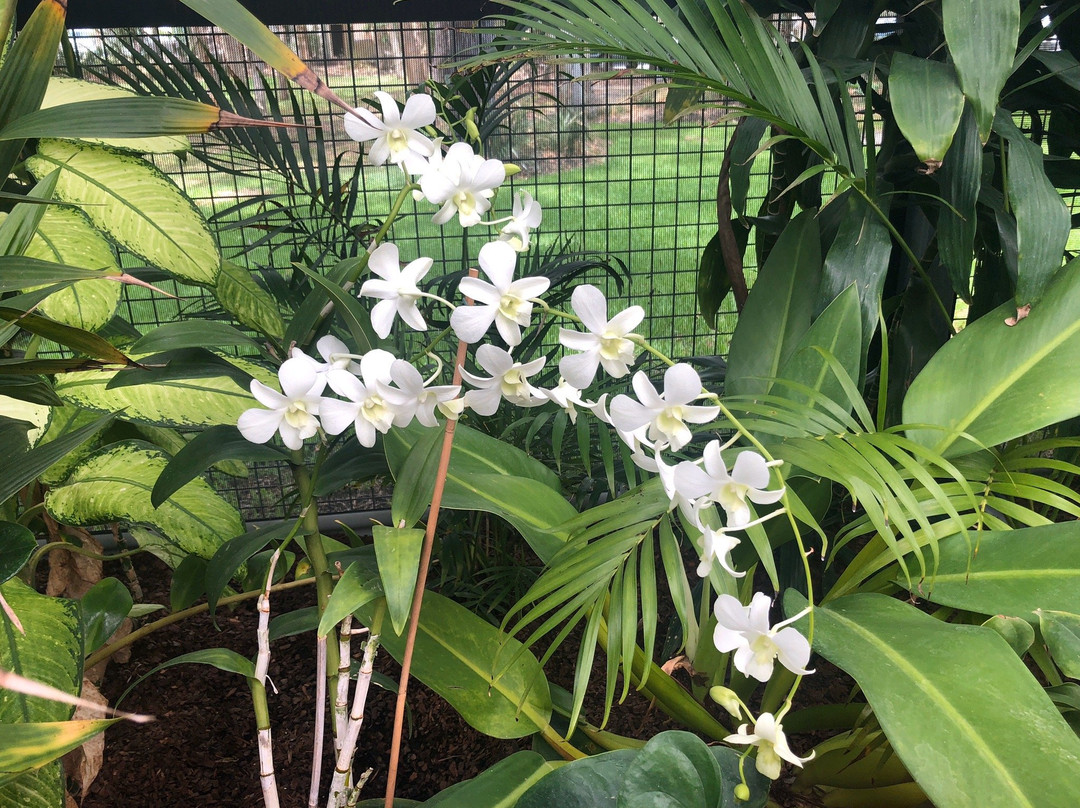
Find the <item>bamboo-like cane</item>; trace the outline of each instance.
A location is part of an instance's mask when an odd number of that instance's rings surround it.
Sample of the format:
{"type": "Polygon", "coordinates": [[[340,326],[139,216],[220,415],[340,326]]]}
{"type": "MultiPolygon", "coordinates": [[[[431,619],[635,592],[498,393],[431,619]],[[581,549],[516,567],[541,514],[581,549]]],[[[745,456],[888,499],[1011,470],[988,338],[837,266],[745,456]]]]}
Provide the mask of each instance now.
{"type": "Polygon", "coordinates": [[[316,707],[314,730],[313,755],[311,777],[309,791],[308,808],[317,808],[321,783],[321,776],[324,741],[327,692],[326,691],[327,641],[325,636],[317,636],[316,707]]]}
{"type": "Polygon", "coordinates": [[[339,646],[339,664],[336,697],[334,707],[334,742],[335,758],[340,753],[342,740],[345,732],[348,718],[348,704],[351,668],[351,635],[352,615],[347,615],[339,626],[338,638],[339,646]]]}
{"type": "Polygon", "coordinates": [[[257,738],[260,766],[260,781],[262,789],[264,804],[267,808],[280,808],[273,760],[271,731],[266,696],[265,684],[270,658],[269,635],[270,593],[275,567],[281,552],[279,548],[271,557],[265,589],[258,599],[259,624],[257,630],[258,653],[251,688],[258,730],[257,738]]]}
{"type": "Polygon", "coordinates": [[[352,706],[336,764],[327,804],[328,808],[344,808],[350,798],[350,793],[359,789],[363,783],[359,781],[354,789],[349,789],[349,781],[352,768],[352,762],[364,717],[364,712],[373,672],[373,666],[381,635],[372,631],[366,643],[353,697],[352,706]]]}

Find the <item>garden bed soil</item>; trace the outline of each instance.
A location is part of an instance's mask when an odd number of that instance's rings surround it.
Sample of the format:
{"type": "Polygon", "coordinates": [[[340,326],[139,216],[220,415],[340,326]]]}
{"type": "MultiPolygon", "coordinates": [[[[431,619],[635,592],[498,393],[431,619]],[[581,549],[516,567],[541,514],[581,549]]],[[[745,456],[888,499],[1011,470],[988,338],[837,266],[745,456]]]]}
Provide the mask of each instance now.
{"type": "MultiPolygon", "coordinates": [[[[261,805],[254,720],[247,685],[241,677],[204,665],[184,665],[162,671],[136,687],[121,705],[124,710],[155,715],[154,723],[139,725],[122,722],[108,730],[102,769],[80,802],[83,808],[144,808],[149,805],[224,808],[261,805]]],[[[420,801],[455,783],[474,776],[514,752],[531,747],[531,739],[499,740],[485,736],[470,727],[437,695],[414,679],[409,686],[409,720],[402,748],[397,795],[420,801]]],[[[313,735],[315,649],[311,634],[283,638],[274,643],[269,674],[278,693],[269,692],[275,765],[282,807],[299,808],[307,805],[313,735]]],[[[255,654],[256,603],[252,601],[218,611],[217,628],[206,613],[158,631],[134,644],[129,662],[109,664],[101,690],[111,704],[136,680],[166,660],[203,648],[226,647],[246,656],[255,654]]],[[[373,686],[368,701],[355,770],[374,770],[361,797],[374,798],[384,795],[395,698],[395,694],[373,686]]],[[[608,730],[645,740],[664,730],[682,728],[633,690],[624,704],[614,707],[608,730]]],[[[169,570],[151,557],[138,557],[134,563],[148,603],[168,603],[169,570]]],[[[566,687],[572,686],[575,650],[568,647],[547,665],[549,679],[566,687]]],[[[311,605],[313,592],[303,588],[280,593],[271,604],[274,615],[311,605]]],[[[824,701],[842,699],[845,685],[811,680],[816,691],[825,686],[828,692],[808,694],[824,701]]],[[[375,668],[396,681],[401,668],[385,653],[381,653],[375,668]]],[[[785,806],[812,805],[787,794],[776,788],[772,797],[785,806]]],[[[586,705],[602,705],[602,682],[593,681],[586,705]]],[[[334,768],[329,753],[323,761],[323,791],[334,768]]]]}

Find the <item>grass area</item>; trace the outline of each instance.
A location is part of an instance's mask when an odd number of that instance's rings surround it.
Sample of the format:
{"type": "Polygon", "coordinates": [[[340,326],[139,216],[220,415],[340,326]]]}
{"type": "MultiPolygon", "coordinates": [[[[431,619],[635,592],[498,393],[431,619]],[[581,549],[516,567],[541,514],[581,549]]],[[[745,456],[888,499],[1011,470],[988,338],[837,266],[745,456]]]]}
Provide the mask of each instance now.
{"type": "MultiPolygon", "coordinates": [[[[715,182],[730,129],[684,125],[669,127],[638,124],[586,131],[578,157],[551,157],[536,164],[560,168],[533,176],[517,175],[509,184],[512,190],[528,190],[543,206],[546,218],[537,239],[540,250],[571,235],[576,249],[607,253],[627,264],[633,278],[629,297],[645,306],[649,315],[643,329],[662,349],[677,355],[724,353],[734,322],[734,312],[721,316],[713,333],[696,313],[696,274],[701,251],[715,231],[715,182]]],[[[447,272],[460,267],[461,243],[454,224],[444,230],[430,222],[428,202],[407,203],[390,236],[401,247],[403,260],[426,254],[447,272]]],[[[285,193],[284,181],[269,175],[236,177],[202,172],[182,173],[176,178],[209,216],[243,198],[262,193],[285,193]]],[[[398,169],[366,168],[359,174],[365,193],[359,220],[377,221],[385,217],[403,180],[398,169]]],[[[247,248],[259,234],[246,228],[221,230],[221,242],[227,256],[247,248]]],[[[256,264],[282,266],[288,244],[284,240],[257,251],[249,258],[256,264]]],[[[763,197],[766,184],[764,158],[751,182],[750,197],[763,197]]],[[[504,190],[496,199],[495,215],[508,215],[513,195],[504,190]]]]}

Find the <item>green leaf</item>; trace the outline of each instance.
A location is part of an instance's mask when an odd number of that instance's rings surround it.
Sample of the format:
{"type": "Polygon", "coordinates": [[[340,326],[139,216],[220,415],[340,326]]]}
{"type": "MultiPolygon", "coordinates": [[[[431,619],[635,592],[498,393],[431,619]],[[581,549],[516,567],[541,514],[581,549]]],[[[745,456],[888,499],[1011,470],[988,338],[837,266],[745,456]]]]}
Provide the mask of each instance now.
{"type": "Polygon", "coordinates": [[[117,578],[107,577],[94,584],[83,596],[80,601],[80,611],[83,629],[85,651],[88,655],[101,647],[113,634],[128,615],[133,605],[131,593],[117,578]]]}
{"type": "Polygon", "coordinates": [[[49,407],[59,407],[64,404],[56,395],[50,382],[43,378],[35,376],[6,376],[0,380],[0,394],[4,395],[6,400],[17,400],[32,404],[41,405],[49,407]]]}
{"type": "Polygon", "coordinates": [[[908,437],[950,458],[987,446],[992,446],[1080,414],[1080,389],[1074,382],[1074,369],[1080,365],[1080,318],[1080,261],[1072,261],[1055,276],[1039,304],[1013,328],[1005,325],[1004,320],[1015,313],[1012,303],[1003,305],[968,325],[933,356],[911,385],[904,400],[903,422],[915,425],[940,425],[942,429],[909,429],[908,437]],[[962,438],[964,432],[983,445],[962,438]]]}
{"type": "Polygon", "coordinates": [[[1041,609],[1037,611],[1041,635],[1054,661],[1063,673],[1070,678],[1080,678],[1080,615],[1067,612],[1041,609]]]}
{"type": "Polygon", "coordinates": [[[234,315],[242,324],[278,340],[283,338],[285,327],[280,312],[272,296],[256,283],[247,269],[229,261],[223,261],[213,292],[215,298],[225,310],[234,315]]]}
{"type": "Polygon", "coordinates": [[[528,790],[518,802],[516,808],[550,808],[557,805],[561,808],[614,808],[626,771],[638,755],[637,750],[621,749],[573,761],[560,767],[528,790]]]}
{"type": "Polygon", "coordinates": [[[0,521],[0,584],[10,579],[22,569],[37,546],[36,538],[33,533],[23,526],[14,522],[0,521]]]}
{"type": "Polygon", "coordinates": [[[16,204],[0,223],[0,254],[7,256],[23,255],[41,220],[42,215],[48,206],[33,203],[40,200],[49,200],[53,198],[60,172],[57,168],[41,179],[26,195],[27,204],[16,204]]]}
{"type": "Polygon", "coordinates": [[[535,783],[558,769],[559,764],[546,760],[538,753],[531,751],[519,751],[497,763],[473,779],[454,785],[421,804],[422,808],[435,808],[440,805],[449,808],[466,805],[470,808],[515,808],[519,798],[535,783]]]}
{"type": "Polygon", "coordinates": [[[412,528],[399,528],[373,524],[372,529],[379,574],[395,634],[402,634],[405,630],[416,586],[421,552],[425,536],[425,530],[412,528]]]}
{"type": "Polygon", "coordinates": [[[20,328],[42,337],[52,340],[81,353],[115,364],[128,365],[132,364],[131,360],[124,354],[102,338],[79,328],[68,326],[40,315],[12,308],[0,307],[0,319],[17,324],[20,328]]]}
{"type": "MultiPolygon", "coordinates": [[[[137,97],[134,92],[120,87],[91,82],[69,77],[51,76],[40,109],[47,109],[79,101],[137,97]]],[[[131,138],[116,138],[109,132],[109,136],[100,138],[83,136],[80,139],[126,151],[142,154],[161,154],[187,151],[191,148],[188,139],[182,136],[166,136],[131,138]]]]}
{"type": "Polygon", "coordinates": [[[67,373],[58,378],[55,387],[57,393],[63,400],[85,409],[103,412],[123,412],[123,419],[155,426],[201,428],[216,425],[235,425],[241,413],[250,408],[259,406],[245,383],[239,380],[249,376],[277,390],[277,375],[259,365],[239,357],[214,354],[221,369],[211,367],[212,363],[193,368],[189,377],[174,373],[175,378],[156,381],[151,371],[132,368],[135,375],[124,378],[132,383],[110,387],[118,375],[116,371],[84,371],[67,373]]]}
{"type": "MultiPolygon", "coordinates": [[[[0,594],[19,618],[26,634],[21,634],[6,617],[0,621],[0,667],[72,695],[80,693],[82,678],[83,645],[78,606],[74,601],[49,597],[39,594],[18,579],[14,577],[0,586],[0,594]]],[[[7,690],[0,691],[0,726],[7,724],[65,721],[71,717],[74,709],[71,705],[7,690]]]]}
{"type": "Polygon", "coordinates": [[[345,618],[382,595],[379,573],[363,562],[353,561],[340,577],[318,623],[317,632],[319,636],[326,636],[345,618]]]}
{"type": "Polygon", "coordinates": [[[38,177],[58,167],[63,169],[55,191],[59,199],[79,205],[95,225],[132,252],[182,280],[212,286],[218,274],[220,258],[216,245],[204,219],[192,202],[160,171],[142,159],[96,146],[65,141],[39,140],[38,153],[27,160],[27,168],[38,177]]]}
{"type": "Polygon", "coordinates": [[[210,648],[181,655],[155,667],[132,683],[116,700],[117,707],[136,686],[157,672],[182,664],[205,664],[227,673],[234,673],[253,679],[255,672],[254,663],[249,659],[229,649],[221,648],[210,648]]]}
{"type": "MultiPolygon", "coordinates": [[[[1080,802],[1080,778],[1076,777],[1080,752],[1080,741],[1013,650],[993,631],[977,626],[951,625],[932,618],[908,604],[881,595],[858,594],[843,597],[816,609],[814,650],[855,677],[898,756],[934,804],[942,808],[1037,808],[1066,808],[1080,802]]],[[[806,600],[790,593],[784,603],[789,612],[802,608],[806,600]]]]}
{"type": "Polygon", "coordinates": [[[237,531],[239,534],[222,543],[208,563],[206,572],[205,587],[211,616],[215,613],[217,601],[228,584],[249,559],[273,541],[283,540],[297,529],[296,522],[288,521],[273,526],[258,528],[252,532],[237,531]]]}
{"type": "Polygon", "coordinates": [[[1018,307],[1038,302],[1051,279],[1061,266],[1063,253],[1071,230],[1070,213],[1059,192],[1051,183],[1044,172],[1042,148],[1027,137],[1013,123],[1009,113],[1001,112],[994,121],[994,129],[1008,144],[1006,164],[1008,181],[1007,192],[1017,226],[1017,275],[1015,301],[1018,307]]]}
{"type": "Polygon", "coordinates": [[[709,241],[702,252],[698,269],[696,290],[699,310],[710,328],[716,329],[716,315],[724,299],[731,289],[731,281],[727,273],[722,250],[720,233],[718,232],[709,241]]]}
{"type": "Polygon", "coordinates": [[[172,457],[154,484],[151,500],[154,507],[158,507],[183,486],[214,465],[224,460],[236,460],[248,462],[283,460],[289,459],[282,452],[270,446],[254,444],[243,437],[233,425],[219,425],[207,429],[197,435],[172,457]]]}
{"type": "Polygon", "coordinates": [[[313,494],[317,497],[328,495],[354,483],[364,482],[379,477],[389,477],[390,471],[384,454],[377,448],[361,447],[355,436],[350,436],[323,462],[313,482],[313,494]]]}
{"type": "Polygon", "coordinates": [[[24,486],[38,477],[53,465],[73,452],[82,444],[100,431],[113,420],[113,415],[105,415],[70,433],[14,457],[8,455],[9,459],[4,476],[0,476],[0,502],[6,501],[24,486]]]}
{"type": "Polygon", "coordinates": [[[987,531],[950,537],[939,543],[939,562],[936,576],[922,583],[922,596],[938,604],[989,615],[1002,614],[1034,622],[1037,608],[1080,613],[1080,522],[1070,522],[1004,531],[987,531]]]}
{"type": "MultiPolygon", "coordinates": [[[[859,376],[862,347],[860,303],[856,287],[853,282],[825,310],[807,330],[778,373],[779,377],[805,386],[848,408],[848,398],[844,386],[822,351],[834,358],[851,379],[857,380],[859,376]]],[[[814,401],[793,389],[788,395],[794,400],[802,400],[811,405],[814,401]]]]}
{"type": "Polygon", "coordinates": [[[376,339],[370,324],[369,314],[359,301],[356,295],[343,289],[317,272],[300,264],[294,264],[295,268],[300,270],[325,291],[335,306],[335,310],[347,327],[352,338],[353,348],[360,354],[365,353],[374,346],[376,339]]]}
{"type": "Polygon", "coordinates": [[[618,808],[645,808],[662,805],[674,808],[693,808],[697,806],[716,806],[720,804],[722,787],[720,766],[704,742],[690,733],[668,732],[653,738],[641,749],[633,762],[625,772],[617,802],[618,808]]]}
{"type": "Polygon", "coordinates": [[[213,556],[225,539],[244,532],[244,524],[237,510],[218,495],[202,480],[190,481],[157,509],[151,503],[151,492],[155,482],[168,463],[167,456],[152,445],[138,441],[128,441],[110,445],[87,458],[74,472],[64,485],[51,489],[46,496],[46,508],[53,517],[62,523],[76,525],[95,525],[118,521],[151,526],[185,554],[193,553],[206,558],[213,556]]]}
{"type": "Polygon", "coordinates": [[[410,449],[402,464],[396,469],[394,491],[391,503],[391,517],[394,525],[411,528],[420,520],[431,504],[444,437],[444,430],[429,429],[419,436],[410,449]]]}
{"type": "Polygon", "coordinates": [[[941,9],[945,38],[959,78],[960,85],[971,104],[975,113],[981,142],[986,144],[997,108],[999,95],[1012,70],[1019,36],[1020,4],[1015,0],[942,0],[941,9]]]}
{"type": "Polygon", "coordinates": [[[169,607],[172,612],[182,611],[195,603],[206,591],[206,571],[209,563],[206,559],[193,555],[189,555],[180,562],[173,571],[170,587],[170,598],[169,607]]]}
{"type": "MultiPolygon", "coordinates": [[[[465,721],[481,732],[496,738],[520,738],[537,731],[549,723],[552,707],[547,681],[537,660],[514,639],[463,607],[429,590],[425,595],[418,628],[412,670],[413,675],[449,702],[465,721]]],[[[401,660],[405,643],[405,637],[384,631],[382,644],[395,659],[401,660]]],[[[374,605],[369,603],[361,609],[362,619],[370,626],[374,605]]]]}
{"type": "MultiPolygon", "coordinates": [[[[6,775],[39,767],[76,748],[121,719],[86,720],[0,724],[0,781],[8,779],[6,775]]],[[[0,789],[0,805],[29,805],[30,803],[10,803],[7,799],[19,790],[11,788],[12,783],[5,783],[0,789]]]]}
{"type": "Polygon", "coordinates": [[[23,422],[30,426],[25,435],[27,444],[31,447],[36,446],[40,439],[46,432],[51,420],[53,408],[5,396],[0,396],[0,416],[23,422]]]}
{"type": "Polygon", "coordinates": [[[258,346],[257,342],[236,328],[225,323],[205,320],[174,322],[159,326],[136,341],[130,348],[131,352],[139,354],[149,354],[179,349],[196,347],[211,348],[227,345],[258,346]]]}
{"type": "Polygon", "coordinates": [[[316,606],[309,606],[272,617],[269,626],[269,637],[271,642],[286,637],[317,630],[320,617],[316,606]]]}
{"type": "Polygon", "coordinates": [[[65,800],[66,788],[66,778],[61,761],[56,760],[37,769],[31,770],[19,775],[0,775],[0,808],[59,808],[65,800]],[[7,777],[14,777],[9,783],[7,777]]]}
{"type": "Polygon", "coordinates": [[[893,54],[888,82],[892,110],[898,127],[911,144],[920,160],[926,163],[937,164],[943,160],[959,124],[964,105],[964,96],[952,66],[944,62],[918,58],[898,51],[893,54]]]}
{"type": "Polygon", "coordinates": [[[817,220],[810,211],[801,214],[786,227],[761,269],[737,323],[731,342],[726,381],[726,393],[733,395],[766,393],[785,360],[790,356],[810,324],[814,294],[821,281],[821,257],[817,220]]]}
{"type": "Polygon", "coordinates": [[[95,332],[112,320],[123,291],[119,282],[101,277],[120,273],[113,248],[82,212],[73,208],[52,207],[45,210],[33,238],[25,252],[25,256],[96,270],[97,279],[80,281],[47,297],[38,310],[56,321],[95,332]]]}
{"type": "Polygon", "coordinates": [[[1035,632],[1030,623],[1022,618],[999,615],[995,615],[984,622],[983,626],[990,628],[1002,636],[1018,656],[1022,657],[1035,642],[1035,632]]]}
{"type": "Polygon", "coordinates": [[[983,153],[973,112],[966,106],[957,133],[938,173],[940,194],[950,207],[941,206],[937,221],[937,237],[939,254],[948,271],[954,291],[966,301],[971,302],[971,276],[974,257],[973,247],[977,224],[976,207],[981,186],[983,153]]]}

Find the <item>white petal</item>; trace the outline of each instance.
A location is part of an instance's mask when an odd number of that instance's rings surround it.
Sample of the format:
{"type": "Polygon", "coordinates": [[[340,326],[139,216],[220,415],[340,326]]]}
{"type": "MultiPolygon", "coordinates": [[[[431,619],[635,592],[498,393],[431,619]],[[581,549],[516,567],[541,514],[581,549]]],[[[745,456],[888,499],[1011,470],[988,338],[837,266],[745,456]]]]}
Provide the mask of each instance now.
{"type": "Polygon", "coordinates": [[[282,410],[288,407],[289,403],[289,399],[266,385],[253,379],[249,384],[249,388],[252,394],[258,402],[271,409],[282,410]]]}
{"type": "Polygon", "coordinates": [[[757,452],[748,450],[740,453],[737,457],[730,476],[738,482],[756,489],[766,489],[769,483],[769,471],[764,457],[757,452]]]}
{"type": "Polygon", "coordinates": [[[608,329],[617,334],[621,335],[625,335],[629,333],[644,319],[645,313],[644,308],[638,305],[634,305],[618,313],[611,319],[607,325],[608,329]]]}
{"type": "Polygon", "coordinates": [[[416,305],[415,302],[403,303],[399,301],[398,312],[402,320],[415,331],[423,331],[427,330],[426,322],[416,305]]]}
{"type": "Polygon", "coordinates": [[[497,346],[489,344],[484,344],[478,348],[475,355],[477,363],[494,377],[501,377],[514,366],[514,360],[509,352],[497,346]]]}
{"type": "Polygon", "coordinates": [[[388,280],[396,278],[400,271],[400,260],[398,247],[393,243],[385,242],[372,251],[368,258],[368,268],[377,275],[388,280]]]}
{"type": "Polygon", "coordinates": [[[497,306],[501,303],[502,293],[500,288],[478,278],[464,277],[459,283],[458,291],[465,297],[489,306],[497,306]]]}
{"type": "Polygon", "coordinates": [[[322,389],[322,383],[318,376],[312,361],[309,357],[294,357],[285,361],[279,369],[278,376],[284,395],[291,399],[298,398],[312,392],[319,393],[322,389]],[[319,391],[312,391],[318,385],[319,391]]]}
{"type": "Polygon", "coordinates": [[[702,386],[699,375],[693,367],[683,362],[670,367],[666,371],[664,377],[664,397],[668,404],[686,404],[702,395],[702,386]]]}
{"type": "Polygon", "coordinates": [[[479,415],[488,416],[492,415],[497,411],[501,398],[499,390],[497,387],[487,389],[471,390],[467,392],[464,397],[465,406],[471,409],[479,415]]]}
{"type": "Polygon", "coordinates": [[[521,328],[514,322],[497,311],[495,322],[498,332],[507,345],[513,347],[520,344],[522,337],[521,328]]]}
{"type": "Polygon", "coordinates": [[[524,299],[537,298],[544,294],[548,289],[550,285],[550,279],[543,277],[534,277],[523,278],[513,282],[510,288],[516,295],[524,299]]]}
{"type": "Polygon", "coordinates": [[[327,398],[323,403],[320,410],[320,415],[324,429],[328,434],[337,435],[345,431],[356,419],[360,408],[356,403],[327,398]]]}
{"type": "Polygon", "coordinates": [[[467,343],[479,342],[495,320],[496,310],[493,306],[466,306],[457,307],[452,313],[450,319],[451,328],[460,340],[467,343]]]}
{"type": "Polygon", "coordinates": [[[559,371],[568,383],[579,389],[584,389],[591,385],[594,379],[599,363],[599,354],[590,350],[584,353],[563,357],[559,363],[559,371]]]}
{"type": "Polygon", "coordinates": [[[278,430],[279,425],[283,418],[283,412],[279,410],[267,410],[255,408],[247,410],[241,414],[238,420],[237,427],[245,439],[253,443],[262,444],[268,442],[278,430]]]}
{"type": "Polygon", "coordinates": [[[393,325],[398,309],[396,300],[392,299],[385,299],[376,304],[372,309],[370,313],[370,318],[372,326],[378,336],[383,339],[387,338],[392,331],[393,325]]]}
{"type": "Polygon", "coordinates": [[[380,103],[383,116],[383,121],[387,128],[391,129],[396,127],[400,120],[400,115],[398,105],[392,96],[383,91],[375,91],[374,94],[380,103]]]}
{"type": "Polygon", "coordinates": [[[574,311],[581,319],[584,326],[595,334],[600,334],[608,327],[607,314],[607,303],[604,295],[596,286],[585,284],[575,288],[571,297],[571,304],[574,311]]]}
{"type": "Polygon", "coordinates": [[[491,280],[496,288],[503,290],[510,288],[517,259],[517,253],[509,243],[499,241],[486,243],[480,250],[478,256],[479,265],[491,280]]]}
{"type": "Polygon", "coordinates": [[[811,650],[809,643],[803,635],[794,628],[788,626],[776,633],[772,639],[777,648],[777,653],[780,663],[786,668],[794,673],[804,675],[811,672],[805,669],[810,657],[811,650]]]}
{"type": "Polygon", "coordinates": [[[415,94],[408,98],[400,119],[402,125],[411,129],[416,129],[434,123],[436,116],[436,107],[430,95],[426,94],[415,94]]]}

